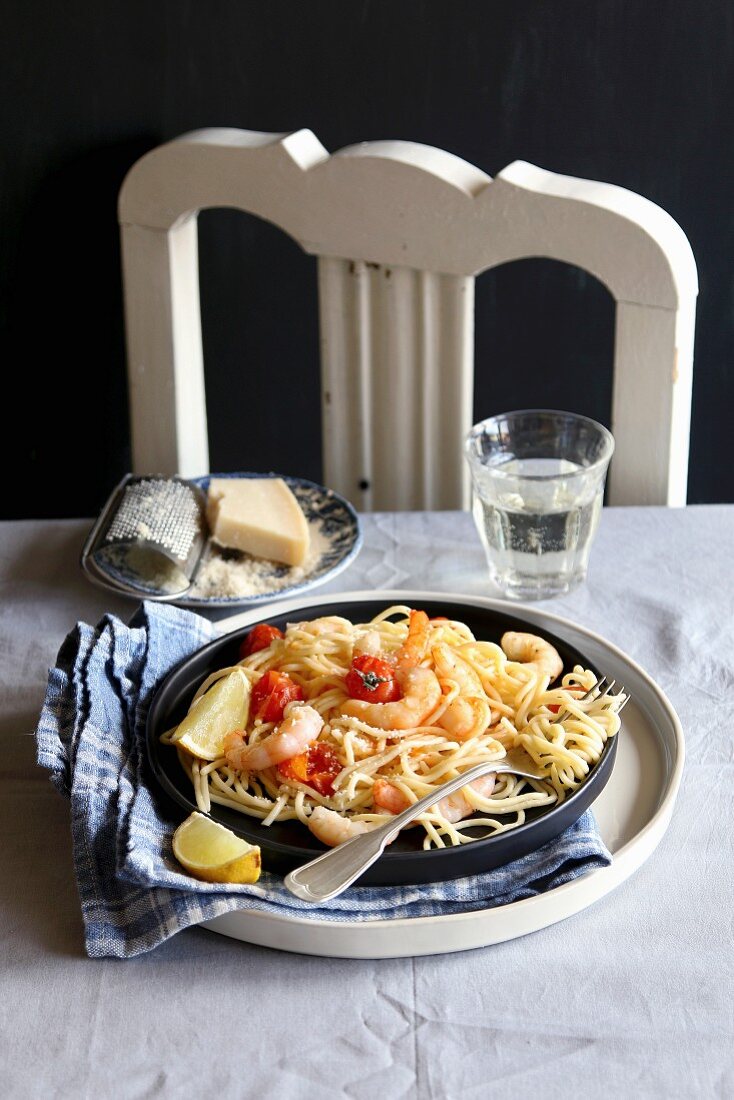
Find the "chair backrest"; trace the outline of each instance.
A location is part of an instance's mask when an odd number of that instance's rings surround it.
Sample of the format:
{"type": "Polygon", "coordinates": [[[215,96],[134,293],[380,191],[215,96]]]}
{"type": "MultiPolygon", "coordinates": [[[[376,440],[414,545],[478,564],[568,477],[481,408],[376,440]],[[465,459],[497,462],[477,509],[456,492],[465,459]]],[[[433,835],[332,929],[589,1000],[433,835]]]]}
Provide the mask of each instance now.
{"type": "Polygon", "coordinates": [[[234,207],[272,221],[318,258],[321,331],[324,481],[364,510],[463,507],[469,500],[461,443],[472,419],[475,275],[511,260],[547,256],[583,268],[604,283],[616,301],[612,428],[618,444],[610,477],[609,503],[681,505],[686,501],[694,324],[698,279],[688,239],[672,217],[646,199],[616,186],[557,175],[519,160],[492,178],[451,153],[400,140],[363,143],[329,154],[310,130],[274,135],[233,129],[210,129],[187,134],[148,153],[132,167],[122,187],[120,202],[134,469],[139,472],[202,474],[209,469],[198,278],[197,213],[206,207],[234,207]]]}

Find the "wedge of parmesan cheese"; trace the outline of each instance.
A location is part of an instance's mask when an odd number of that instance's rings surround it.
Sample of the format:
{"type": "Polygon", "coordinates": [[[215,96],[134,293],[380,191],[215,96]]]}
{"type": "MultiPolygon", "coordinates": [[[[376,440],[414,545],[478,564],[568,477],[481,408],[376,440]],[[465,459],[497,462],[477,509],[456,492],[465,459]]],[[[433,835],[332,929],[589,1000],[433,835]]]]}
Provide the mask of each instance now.
{"type": "Polygon", "coordinates": [[[294,495],[283,480],[274,478],[246,479],[212,478],[209,484],[207,504],[207,517],[211,537],[220,545],[293,566],[299,566],[306,557],[309,547],[309,529],[307,521],[294,495]]]}

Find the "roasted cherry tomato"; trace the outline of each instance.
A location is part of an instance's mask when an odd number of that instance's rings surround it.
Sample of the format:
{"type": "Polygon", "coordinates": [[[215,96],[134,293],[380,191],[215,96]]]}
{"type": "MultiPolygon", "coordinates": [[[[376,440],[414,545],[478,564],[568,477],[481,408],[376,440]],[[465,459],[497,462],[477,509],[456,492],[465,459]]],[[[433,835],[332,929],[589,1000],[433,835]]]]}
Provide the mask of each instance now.
{"type": "Polygon", "coordinates": [[[265,722],[278,722],[282,720],[285,707],[292,701],[304,699],[302,688],[286,674],[271,670],[263,675],[255,684],[252,690],[251,701],[251,718],[259,718],[265,722]]]}
{"type": "Polygon", "coordinates": [[[382,703],[391,702],[401,698],[401,692],[392,666],[382,659],[365,654],[354,657],[351,668],[346,677],[346,688],[351,698],[363,701],[382,703]]]}
{"type": "Polygon", "coordinates": [[[322,795],[329,795],[333,793],[333,782],[342,769],[342,764],[334,751],[328,744],[318,742],[311,746],[308,752],[309,762],[309,776],[308,783],[322,795]]]}
{"type": "Polygon", "coordinates": [[[283,632],[276,627],[263,623],[259,623],[248,634],[241,644],[239,651],[239,659],[243,660],[252,654],[268,647],[275,638],[283,638],[283,632]]]}
{"type": "Polygon", "coordinates": [[[303,783],[307,783],[309,773],[308,764],[309,752],[304,752],[282,762],[278,764],[278,770],[280,774],[289,779],[293,779],[303,783]]]}
{"type": "Polygon", "coordinates": [[[333,781],[342,769],[342,765],[333,749],[326,743],[316,742],[307,751],[281,763],[277,768],[285,778],[295,779],[309,786],[323,796],[333,795],[333,781]]]}

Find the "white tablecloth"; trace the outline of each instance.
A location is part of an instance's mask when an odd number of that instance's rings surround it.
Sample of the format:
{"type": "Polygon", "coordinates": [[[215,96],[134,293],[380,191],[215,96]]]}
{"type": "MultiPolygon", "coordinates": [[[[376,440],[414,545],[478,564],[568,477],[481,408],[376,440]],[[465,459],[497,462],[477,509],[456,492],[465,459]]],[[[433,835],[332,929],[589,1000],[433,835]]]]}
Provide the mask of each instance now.
{"type": "MultiPolygon", "coordinates": [[[[371,962],[302,957],[250,946],[195,928],[148,955],[126,962],[86,959],[71,859],[68,807],[34,763],[33,731],[48,671],[63,638],[78,618],[94,622],[107,610],[128,617],[133,605],[90,586],[76,565],[87,522],[9,522],[0,525],[0,714],[2,797],[0,801],[2,883],[0,1037],[4,1097],[348,1097],[354,1100],[401,1097],[721,1097],[734,1096],[734,970],[733,931],[734,735],[729,692],[734,688],[734,506],[680,509],[605,509],[586,587],[544,606],[596,630],[626,650],[657,679],[680,713],[687,739],[688,765],[671,827],[657,851],[634,877],[591,909],[531,936],[465,954],[371,962]]],[[[483,555],[467,513],[376,515],[365,519],[365,546],[355,565],[320,592],[400,586],[491,595],[483,555]]]]}

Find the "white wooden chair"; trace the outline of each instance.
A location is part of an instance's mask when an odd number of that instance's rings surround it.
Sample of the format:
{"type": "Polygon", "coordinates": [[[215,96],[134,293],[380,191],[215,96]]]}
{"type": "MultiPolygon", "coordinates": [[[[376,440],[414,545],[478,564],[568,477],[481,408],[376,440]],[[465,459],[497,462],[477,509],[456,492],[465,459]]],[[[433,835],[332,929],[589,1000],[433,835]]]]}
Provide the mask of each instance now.
{"type": "Polygon", "coordinates": [[[698,278],[687,236],[667,213],[641,196],[615,186],[557,175],[518,160],[493,178],[448,152],[400,140],[363,143],[329,154],[310,130],[273,134],[231,129],[209,129],[187,134],[148,153],[133,166],[122,187],[120,199],[134,470],[192,475],[209,471],[198,280],[197,213],[206,207],[234,207],[272,221],[318,258],[321,333],[324,480],[363,510],[466,507],[468,486],[461,442],[472,421],[474,279],[477,274],[511,260],[547,256],[579,266],[604,283],[616,301],[612,428],[618,444],[610,478],[609,503],[682,505],[686,500],[694,323],[698,278]]]}

